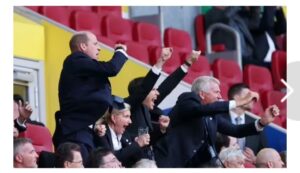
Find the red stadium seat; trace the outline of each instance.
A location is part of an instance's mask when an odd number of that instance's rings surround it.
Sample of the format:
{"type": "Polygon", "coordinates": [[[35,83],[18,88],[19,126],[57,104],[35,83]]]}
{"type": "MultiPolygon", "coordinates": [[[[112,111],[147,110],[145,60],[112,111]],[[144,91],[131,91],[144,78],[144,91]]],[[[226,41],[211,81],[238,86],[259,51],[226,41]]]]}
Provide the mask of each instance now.
{"type": "Polygon", "coordinates": [[[67,26],[69,27],[70,26],[69,17],[70,19],[70,14],[68,8],[64,6],[42,6],[41,9],[41,13],[45,16],[57,22],[67,26]]]}
{"type": "Polygon", "coordinates": [[[126,42],[127,47],[127,51],[128,55],[132,56],[137,59],[147,64],[150,64],[150,61],[148,51],[148,46],[135,42],[131,42],[133,41],[130,42],[126,42]]]}
{"type": "Polygon", "coordinates": [[[214,77],[218,78],[219,79],[221,83],[226,83],[228,86],[229,87],[233,85],[234,84],[243,82],[242,81],[242,72],[238,64],[234,61],[232,60],[218,59],[216,60],[215,60],[212,66],[213,73],[214,77]]]}
{"type": "Polygon", "coordinates": [[[253,107],[251,112],[252,112],[257,115],[260,116],[264,113],[264,110],[261,104],[261,101],[260,100],[256,102],[254,102],[253,107]]]}
{"type": "Polygon", "coordinates": [[[191,84],[195,78],[199,77],[200,76],[209,76],[211,72],[210,69],[210,65],[206,57],[204,56],[200,56],[197,61],[193,63],[191,67],[190,66],[189,71],[188,73],[184,79],[187,82],[191,84]]]}
{"type": "Polygon", "coordinates": [[[264,108],[266,108],[271,105],[275,105],[274,104],[278,106],[280,110],[280,115],[279,117],[282,127],[285,120],[286,122],[286,105],[286,101],[282,102],[281,103],[281,99],[285,96],[285,94],[279,91],[269,91],[264,93],[263,93],[261,98],[263,105],[264,108]]]}
{"type": "Polygon", "coordinates": [[[138,22],[134,25],[133,30],[133,39],[138,42],[146,45],[151,46],[161,47],[162,43],[161,39],[160,30],[158,26],[153,24],[141,22],[138,22]]]}
{"type": "Polygon", "coordinates": [[[113,15],[120,18],[122,17],[122,11],[121,6],[97,6],[92,8],[94,9],[93,10],[97,13],[101,15],[113,15]]]}
{"type": "Polygon", "coordinates": [[[100,26],[101,18],[96,13],[85,11],[75,11],[71,16],[71,27],[76,30],[88,30],[95,34],[98,37],[96,38],[100,38],[101,33],[100,30],[100,26]]]}
{"type": "Polygon", "coordinates": [[[228,94],[227,94],[229,89],[228,84],[224,83],[222,83],[221,81],[220,86],[221,95],[224,100],[228,100],[228,94]]]}
{"type": "Polygon", "coordinates": [[[269,70],[267,68],[254,65],[246,65],[244,69],[243,75],[244,81],[249,87],[250,89],[259,92],[261,95],[264,91],[268,91],[273,90],[273,84],[271,74],[269,70]]]}
{"type": "Polygon", "coordinates": [[[67,6],[68,9],[70,13],[77,11],[83,11],[92,12],[92,7],[90,6],[67,6]]]}
{"type": "Polygon", "coordinates": [[[27,126],[27,130],[21,133],[20,133],[19,137],[23,137],[31,139],[34,147],[36,151],[38,154],[42,151],[54,152],[53,151],[52,137],[48,128],[39,125],[35,125],[27,123],[26,126],[27,126]]]}
{"type": "Polygon", "coordinates": [[[40,6],[24,6],[27,8],[38,13],[39,13],[40,9],[40,6]]]}
{"type": "Polygon", "coordinates": [[[272,59],[271,66],[272,66],[271,70],[274,84],[274,88],[278,90],[285,88],[285,85],[281,82],[281,78],[282,79],[286,80],[287,68],[287,61],[286,52],[284,51],[274,51],[272,55],[272,59]]]}
{"type": "Polygon", "coordinates": [[[119,17],[113,16],[108,15],[103,18],[101,26],[102,35],[103,35],[116,42],[123,42],[132,41],[132,26],[131,28],[132,23],[130,21],[119,17]]]}
{"type": "Polygon", "coordinates": [[[276,36],[276,43],[279,49],[279,50],[286,51],[287,49],[286,48],[287,44],[286,46],[287,42],[286,41],[287,37],[286,39],[286,34],[282,34],[278,36],[276,36]]]}
{"type": "Polygon", "coordinates": [[[192,41],[190,36],[189,33],[183,30],[176,29],[172,28],[167,28],[164,33],[164,43],[165,47],[173,47],[175,50],[176,48],[179,53],[181,58],[185,58],[186,54],[189,54],[192,50],[192,41]]]}

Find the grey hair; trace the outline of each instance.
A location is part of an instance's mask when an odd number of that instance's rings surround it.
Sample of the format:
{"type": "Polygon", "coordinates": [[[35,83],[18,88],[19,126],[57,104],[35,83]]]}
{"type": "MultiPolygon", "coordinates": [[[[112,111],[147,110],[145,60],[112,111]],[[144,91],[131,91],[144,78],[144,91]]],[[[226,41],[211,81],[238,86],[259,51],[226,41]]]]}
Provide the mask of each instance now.
{"type": "Polygon", "coordinates": [[[13,143],[14,147],[14,151],[13,151],[14,153],[14,157],[15,159],[16,155],[22,152],[21,150],[21,146],[23,146],[28,143],[32,144],[32,140],[28,138],[17,138],[15,139],[14,139],[13,143]]]}
{"type": "Polygon", "coordinates": [[[136,168],[157,168],[156,162],[153,160],[146,159],[142,159],[138,161],[131,167],[136,168]]]}
{"type": "Polygon", "coordinates": [[[245,159],[245,155],[244,157],[242,150],[230,147],[228,148],[227,148],[221,151],[219,155],[220,160],[224,163],[226,161],[230,161],[234,160],[238,157],[240,157],[244,159],[245,159]]]}
{"type": "Polygon", "coordinates": [[[111,113],[110,114],[108,110],[106,111],[102,118],[103,121],[109,123],[107,122],[111,122],[111,120],[112,114],[117,115],[125,111],[130,111],[131,107],[129,104],[124,102],[124,104],[125,108],[121,110],[114,109],[113,108],[111,113]]]}
{"type": "Polygon", "coordinates": [[[201,91],[208,92],[210,90],[210,86],[212,82],[216,83],[216,84],[220,85],[220,81],[217,79],[211,76],[201,76],[197,78],[193,81],[191,91],[197,93],[201,91]]]}

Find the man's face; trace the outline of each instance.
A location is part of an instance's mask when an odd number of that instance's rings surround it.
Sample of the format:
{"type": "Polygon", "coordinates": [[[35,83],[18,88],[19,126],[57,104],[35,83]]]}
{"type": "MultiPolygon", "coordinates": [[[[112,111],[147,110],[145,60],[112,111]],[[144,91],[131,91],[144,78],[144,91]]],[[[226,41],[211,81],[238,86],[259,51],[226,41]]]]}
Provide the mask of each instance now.
{"type": "Polygon", "coordinates": [[[122,168],[122,165],[120,161],[111,153],[109,153],[109,154],[103,157],[103,163],[99,166],[102,168],[122,168]]]}
{"type": "Polygon", "coordinates": [[[20,116],[19,109],[19,105],[15,102],[13,102],[14,108],[13,112],[14,111],[13,113],[14,115],[14,120],[18,118],[20,116]]]}
{"type": "Polygon", "coordinates": [[[280,155],[279,154],[274,152],[273,155],[273,159],[275,160],[272,161],[273,165],[273,168],[282,168],[284,164],[282,160],[281,159],[280,155]]]}
{"type": "Polygon", "coordinates": [[[93,59],[98,60],[98,56],[100,51],[100,46],[98,41],[95,35],[91,33],[87,33],[88,39],[88,40],[83,49],[83,52],[88,55],[93,59]]]}
{"type": "Polygon", "coordinates": [[[158,90],[156,89],[152,89],[151,91],[144,100],[143,103],[144,107],[145,106],[150,110],[152,110],[154,107],[155,103],[154,103],[157,98],[159,94],[158,90]]]}
{"type": "Polygon", "coordinates": [[[218,84],[214,82],[210,82],[209,88],[208,91],[200,91],[200,96],[202,100],[201,100],[203,104],[210,104],[215,102],[221,99],[222,99],[221,92],[220,94],[220,89],[218,84]]]}
{"type": "Polygon", "coordinates": [[[28,143],[24,144],[23,148],[22,153],[20,153],[22,160],[21,158],[22,166],[25,168],[37,168],[37,160],[38,156],[32,144],[31,143],[28,143]]]}
{"type": "Polygon", "coordinates": [[[113,114],[112,116],[112,120],[114,124],[115,129],[114,129],[116,134],[119,135],[123,134],[127,126],[128,126],[132,123],[131,118],[130,119],[131,114],[129,110],[127,110],[122,112],[121,112],[117,114],[113,114]]]}
{"type": "Polygon", "coordinates": [[[67,164],[67,167],[70,168],[83,168],[83,162],[81,154],[79,151],[72,151],[73,156],[73,160],[68,163],[70,164],[67,164]]]}

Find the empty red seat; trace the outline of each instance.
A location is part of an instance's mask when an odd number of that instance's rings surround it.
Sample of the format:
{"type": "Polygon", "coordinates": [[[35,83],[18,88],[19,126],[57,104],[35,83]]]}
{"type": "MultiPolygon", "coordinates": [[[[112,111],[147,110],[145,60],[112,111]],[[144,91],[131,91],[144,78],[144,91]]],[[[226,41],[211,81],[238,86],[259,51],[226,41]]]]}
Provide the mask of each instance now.
{"type": "Polygon", "coordinates": [[[19,137],[23,137],[31,139],[34,147],[37,153],[39,153],[42,151],[54,152],[53,151],[52,137],[48,128],[39,125],[35,125],[27,123],[26,125],[27,127],[26,131],[20,133],[19,137]]]}
{"type": "Polygon", "coordinates": [[[141,22],[138,22],[134,25],[133,30],[133,39],[136,41],[149,46],[154,46],[161,47],[162,42],[161,39],[160,30],[158,26],[153,24],[141,22]]]}
{"type": "Polygon", "coordinates": [[[192,41],[190,36],[189,33],[183,30],[181,30],[173,28],[167,28],[164,33],[164,43],[165,47],[172,47],[178,51],[181,57],[182,58],[184,59],[187,54],[191,53],[192,49],[192,41]]]}
{"type": "Polygon", "coordinates": [[[285,94],[279,91],[273,91],[275,90],[271,91],[270,91],[263,93],[261,98],[262,102],[264,108],[266,108],[271,105],[275,105],[274,104],[278,106],[280,110],[280,114],[279,117],[281,121],[282,127],[285,120],[286,122],[286,110],[287,112],[286,105],[286,101],[282,102],[281,103],[281,99],[285,96],[285,94]]]}
{"type": "Polygon", "coordinates": [[[228,100],[228,92],[229,88],[228,84],[221,82],[219,88],[220,86],[221,95],[224,100],[228,100]]]}
{"type": "Polygon", "coordinates": [[[226,83],[228,86],[229,87],[233,85],[234,84],[243,82],[242,81],[242,72],[239,66],[235,61],[231,60],[221,59],[222,58],[215,60],[212,66],[213,73],[214,77],[218,78],[221,82],[222,83],[226,83]]]}
{"type": "Polygon", "coordinates": [[[68,9],[70,13],[72,13],[76,11],[83,11],[92,12],[92,7],[90,6],[67,6],[68,9]]]}
{"type": "Polygon", "coordinates": [[[193,63],[191,67],[190,66],[189,71],[188,73],[184,79],[187,82],[191,84],[194,80],[196,78],[200,76],[209,76],[211,72],[210,69],[210,65],[206,57],[204,56],[200,56],[197,61],[193,63]]]}
{"type": "Polygon", "coordinates": [[[272,59],[271,66],[272,66],[271,70],[274,84],[274,88],[278,90],[285,88],[285,85],[281,82],[281,78],[282,79],[286,80],[287,68],[287,61],[286,52],[284,51],[274,51],[272,54],[272,59]]]}
{"type": "Polygon", "coordinates": [[[122,10],[121,6],[96,6],[92,8],[94,9],[93,10],[97,13],[101,15],[113,15],[119,17],[119,18],[122,17],[122,10]]]}
{"type": "Polygon", "coordinates": [[[67,8],[68,7],[62,6],[42,6],[41,9],[41,13],[47,17],[57,22],[67,26],[69,27],[70,26],[69,17],[70,19],[70,14],[67,8]]]}
{"type": "Polygon", "coordinates": [[[263,115],[264,111],[264,110],[261,104],[261,101],[260,100],[256,102],[254,102],[253,107],[251,111],[253,113],[259,116],[263,115]]]}
{"type": "Polygon", "coordinates": [[[102,35],[103,35],[116,42],[123,42],[132,41],[132,30],[131,25],[132,25],[130,21],[119,17],[113,16],[108,15],[103,18],[101,26],[102,35]]]}
{"type": "Polygon", "coordinates": [[[75,11],[71,16],[71,27],[76,30],[86,30],[90,31],[95,34],[99,39],[101,34],[100,30],[100,26],[101,18],[95,13],[87,11],[75,11]]]}
{"type": "Polygon", "coordinates": [[[129,55],[147,64],[150,64],[149,56],[148,51],[148,46],[135,42],[131,42],[133,41],[129,42],[126,42],[127,47],[127,51],[128,55],[129,55]]]}
{"type": "Polygon", "coordinates": [[[253,65],[246,65],[244,69],[243,74],[244,83],[246,83],[249,87],[250,89],[259,92],[261,95],[264,91],[268,91],[273,90],[273,84],[271,74],[269,70],[267,68],[259,66],[253,65]]]}

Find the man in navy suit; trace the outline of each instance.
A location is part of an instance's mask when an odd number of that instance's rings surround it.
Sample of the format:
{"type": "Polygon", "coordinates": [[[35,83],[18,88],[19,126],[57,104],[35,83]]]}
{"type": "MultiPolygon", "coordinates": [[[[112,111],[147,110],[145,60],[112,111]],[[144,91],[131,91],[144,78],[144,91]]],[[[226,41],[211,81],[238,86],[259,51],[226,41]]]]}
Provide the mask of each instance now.
{"type": "Polygon", "coordinates": [[[53,139],[56,148],[61,143],[68,141],[80,144],[83,160],[86,161],[89,151],[94,148],[92,131],[91,129],[93,125],[105,112],[112,103],[111,92],[111,85],[108,78],[117,75],[127,60],[126,46],[121,44],[116,44],[115,52],[111,60],[107,62],[98,61],[98,57],[100,50],[99,42],[94,34],[90,32],[79,32],[73,35],[69,43],[70,45],[71,54],[65,59],[59,82],[59,96],[60,110],[56,114],[56,130],[53,139]]]}
{"type": "Polygon", "coordinates": [[[192,92],[184,93],[179,96],[176,104],[170,113],[171,123],[167,134],[155,145],[154,150],[158,167],[200,167],[209,163],[212,162],[216,163],[217,155],[215,149],[215,143],[217,131],[224,134],[236,137],[240,137],[257,134],[265,126],[274,120],[274,116],[277,116],[279,111],[276,106],[269,107],[266,112],[266,113],[261,119],[249,124],[239,125],[233,125],[222,117],[216,116],[220,113],[227,113],[230,109],[248,104],[253,99],[258,99],[258,93],[249,91],[245,97],[229,101],[221,101],[220,86],[219,80],[209,76],[201,76],[194,81],[192,85],[192,92]]]}

